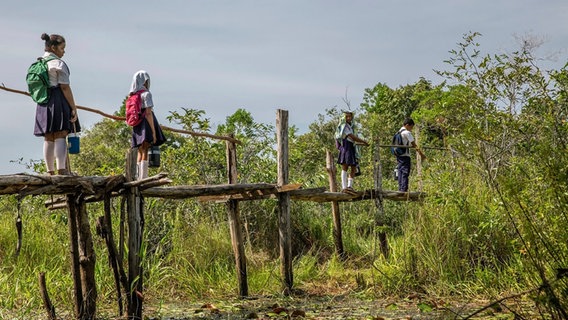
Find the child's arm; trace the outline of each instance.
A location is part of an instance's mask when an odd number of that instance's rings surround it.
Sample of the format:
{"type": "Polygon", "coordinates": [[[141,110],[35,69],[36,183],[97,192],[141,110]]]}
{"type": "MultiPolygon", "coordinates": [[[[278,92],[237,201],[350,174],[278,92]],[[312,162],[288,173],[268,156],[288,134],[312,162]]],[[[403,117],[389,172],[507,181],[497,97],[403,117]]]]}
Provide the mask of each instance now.
{"type": "Polygon", "coordinates": [[[70,121],[74,123],[77,119],[77,110],[71,88],[68,84],[60,84],[60,87],[62,91],[65,98],[69,104],[71,108],[71,114],[70,121]]]}
{"type": "Polygon", "coordinates": [[[146,119],[148,122],[152,131],[152,135],[153,139],[152,143],[155,143],[156,141],[156,131],[154,127],[153,114],[152,108],[147,108],[145,114],[146,119]]]}

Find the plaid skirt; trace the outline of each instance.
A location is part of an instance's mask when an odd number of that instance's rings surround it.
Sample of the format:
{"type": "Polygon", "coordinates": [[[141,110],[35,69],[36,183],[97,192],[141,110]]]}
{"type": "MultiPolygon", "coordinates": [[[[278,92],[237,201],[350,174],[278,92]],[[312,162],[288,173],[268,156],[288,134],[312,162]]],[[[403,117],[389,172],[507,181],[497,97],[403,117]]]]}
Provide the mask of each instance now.
{"type": "Polygon", "coordinates": [[[145,117],[141,123],[133,127],[131,146],[132,148],[136,148],[140,146],[145,141],[155,146],[159,146],[166,142],[166,139],[160,126],[153,112],[152,113],[153,120],[156,133],[156,142],[152,144],[153,138],[152,131],[148,121],[145,117]]]}
{"type": "Polygon", "coordinates": [[[337,162],[339,164],[346,164],[350,166],[354,166],[359,162],[357,162],[355,146],[354,143],[344,138],[342,144],[339,148],[339,154],[337,162]]]}
{"type": "Polygon", "coordinates": [[[71,108],[60,87],[54,87],[50,89],[50,99],[45,105],[38,104],[36,107],[34,134],[36,136],[44,136],[48,133],[63,131],[72,132],[80,132],[81,128],[78,118],[73,124],[70,120],[71,116],[71,108]]]}

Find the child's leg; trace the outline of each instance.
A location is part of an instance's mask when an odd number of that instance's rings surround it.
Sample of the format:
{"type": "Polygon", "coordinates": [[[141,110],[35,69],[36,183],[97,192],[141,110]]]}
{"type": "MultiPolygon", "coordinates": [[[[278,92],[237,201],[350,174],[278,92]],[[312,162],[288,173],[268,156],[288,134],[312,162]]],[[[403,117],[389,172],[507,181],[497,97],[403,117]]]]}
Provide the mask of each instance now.
{"type": "Polygon", "coordinates": [[[150,146],[150,144],[146,142],[142,142],[144,143],[138,148],[137,167],[138,165],[138,180],[140,180],[148,177],[148,150],[150,146]]]}
{"type": "Polygon", "coordinates": [[[49,174],[52,175],[55,173],[55,156],[54,151],[55,146],[52,134],[47,134],[44,138],[43,152],[44,156],[44,160],[46,164],[46,168],[49,174]]]}
{"type": "Polygon", "coordinates": [[[140,162],[144,160],[148,160],[148,152],[150,144],[146,142],[144,142],[138,147],[137,162],[140,162]]]}
{"type": "Polygon", "coordinates": [[[353,188],[353,183],[355,175],[356,167],[357,166],[350,166],[351,171],[350,169],[349,176],[347,186],[349,188],[353,188]]]}
{"type": "Polygon", "coordinates": [[[67,151],[67,146],[65,138],[57,138],[54,143],[55,145],[55,155],[57,166],[58,172],[62,173],[62,172],[66,171],[67,151]]]}
{"type": "Polygon", "coordinates": [[[346,189],[348,186],[347,182],[348,178],[348,165],[346,164],[342,164],[341,178],[342,186],[342,190],[346,189]]]}

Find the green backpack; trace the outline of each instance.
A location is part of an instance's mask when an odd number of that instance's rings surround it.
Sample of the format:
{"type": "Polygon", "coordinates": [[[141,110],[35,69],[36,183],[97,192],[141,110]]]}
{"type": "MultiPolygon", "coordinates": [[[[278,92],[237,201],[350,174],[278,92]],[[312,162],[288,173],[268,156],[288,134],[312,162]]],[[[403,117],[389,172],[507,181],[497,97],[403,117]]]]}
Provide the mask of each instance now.
{"type": "Polygon", "coordinates": [[[57,58],[49,56],[50,57],[43,58],[41,57],[29,67],[27,72],[26,81],[28,85],[28,91],[30,95],[35,102],[39,104],[46,104],[49,100],[49,88],[50,86],[48,73],[47,62],[57,58]]]}

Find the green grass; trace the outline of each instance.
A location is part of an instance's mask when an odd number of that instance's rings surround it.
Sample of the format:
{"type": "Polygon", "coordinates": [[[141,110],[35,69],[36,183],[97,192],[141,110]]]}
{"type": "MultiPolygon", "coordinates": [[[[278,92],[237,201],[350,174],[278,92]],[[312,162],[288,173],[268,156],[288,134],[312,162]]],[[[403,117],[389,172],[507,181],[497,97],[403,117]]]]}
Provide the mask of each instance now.
{"type": "MultiPolygon", "coordinates": [[[[497,297],[501,294],[524,290],[530,278],[530,269],[525,268],[526,259],[513,240],[498,203],[484,191],[482,182],[471,179],[469,185],[463,185],[459,177],[444,176],[446,187],[441,190],[426,184],[426,191],[433,196],[422,203],[385,204],[386,226],[381,230],[387,232],[391,255],[385,260],[374,236],[379,229],[373,226],[376,209],[373,204],[342,204],[343,237],[347,260],[343,261],[334,254],[331,215],[329,205],[303,203],[292,206],[293,245],[296,253],[293,263],[295,288],[320,296],[350,295],[365,299],[374,299],[386,296],[406,296],[416,292],[434,296],[497,297]]],[[[155,309],[170,302],[233,298],[238,295],[234,258],[224,206],[205,206],[193,201],[156,201],[148,199],[147,204],[143,257],[145,304],[155,309]]],[[[21,210],[24,228],[23,246],[19,258],[13,257],[17,239],[14,224],[16,213],[16,201],[9,196],[0,199],[0,310],[10,310],[23,317],[42,311],[42,303],[38,291],[38,273],[46,272],[48,291],[58,313],[72,314],[72,282],[70,269],[68,229],[65,209],[49,213],[43,206],[44,197],[27,198],[23,200],[21,210]]],[[[281,296],[282,287],[278,254],[275,202],[267,201],[254,206],[245,205],[241,207],[247,264],[249,295],[281,296]]],[[[116,309],[114,279],[108,263],[106,243],[94,233],[94,220],[102,214],[101,204],[89,204],[87,208],[90,217],[95,251],[97,255],[96,276],[99,307],[112,314],[116,309]]],[[[114,237],[118,242],[118,198],[113,211],[114,237]]]]}

